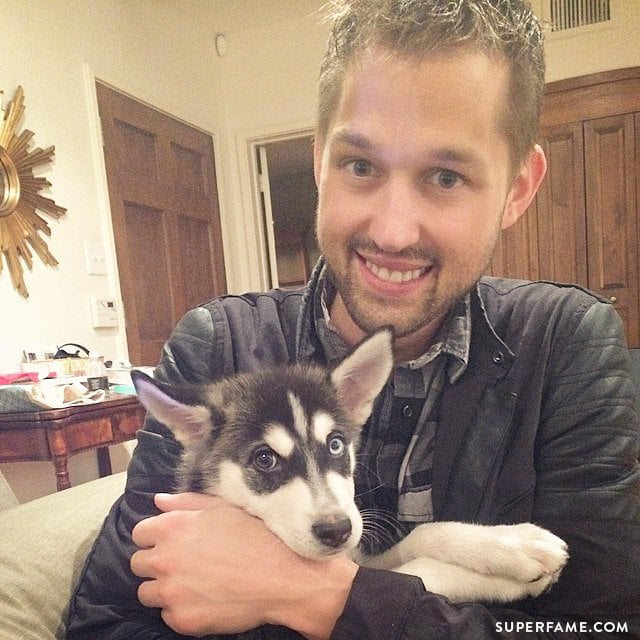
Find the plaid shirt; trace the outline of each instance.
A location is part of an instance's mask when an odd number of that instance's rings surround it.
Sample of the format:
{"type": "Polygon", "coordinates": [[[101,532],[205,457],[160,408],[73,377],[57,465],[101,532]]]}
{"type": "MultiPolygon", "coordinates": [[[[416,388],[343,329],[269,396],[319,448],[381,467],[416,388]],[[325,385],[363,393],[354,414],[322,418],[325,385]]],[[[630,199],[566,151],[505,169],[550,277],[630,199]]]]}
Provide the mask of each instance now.
{"type": "MultiPolygon", "coordinates": [[[[380,551],[390,546],[417,524],[433,520],[431,481],[435,437],[441,392],[445,385],[454,383],[467,367],[470,341],[470,306],[468,295],[456,306],[440,328],[427,352],[417,359],[396,367],[393,375],[377,399],[372,414],[364,428],[358,452],[356,475],[356,497],[365,521],[364,543],[369,551],[380,551]]],[[[347,355],[349,349],[332,326],[328,310],[335,293],[324,271],[320,278],[314,303],[314,313],[318,335],[329,364],[335,364],[347,355]]]]}

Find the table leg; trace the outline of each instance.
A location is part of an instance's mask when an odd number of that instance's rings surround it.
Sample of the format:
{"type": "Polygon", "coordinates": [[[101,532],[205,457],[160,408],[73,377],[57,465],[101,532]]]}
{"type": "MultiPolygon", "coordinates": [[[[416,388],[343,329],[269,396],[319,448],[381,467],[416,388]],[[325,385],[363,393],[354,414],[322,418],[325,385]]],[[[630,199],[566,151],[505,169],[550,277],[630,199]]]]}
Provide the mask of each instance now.
{"type": "Polygon", "coordinates": [[[47,437],[52,461],[54,466],[56,479],[57,490],[60,491],[71,487],[68,470],[68,449],[65,435],[62,429],[55,429],[47,430],[47,437]]]}
{"type": "Polygon", "coordinates": [[[53,462],[55,470],[56,482],[57,490],[60,491],[71,487],[68,470],[68,455],[53,455],[53,462]]]}
{"type": "Polygon", "coordinates": [[[99,447],[97,450],[97,459],[99,476],[104,477],[112,474],[112,469],[109,450],[109,447],[99,447]]]}

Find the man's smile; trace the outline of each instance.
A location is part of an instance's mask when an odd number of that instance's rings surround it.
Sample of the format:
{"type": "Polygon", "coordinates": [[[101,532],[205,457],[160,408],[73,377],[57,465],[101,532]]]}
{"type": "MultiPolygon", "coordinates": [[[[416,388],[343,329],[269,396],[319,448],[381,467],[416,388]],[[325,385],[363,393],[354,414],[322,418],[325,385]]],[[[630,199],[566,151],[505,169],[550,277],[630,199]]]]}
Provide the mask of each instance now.
{"type": "Polygon", "coordinates": [[[426,267],[420,269],[400,270],[392,270],[386,267],[379,266],[367,259],[364,259],[365,267],[380,279],[392,283],[404,283],[416,280],[422,276],[427,272],[428,268],[426,267]]]}

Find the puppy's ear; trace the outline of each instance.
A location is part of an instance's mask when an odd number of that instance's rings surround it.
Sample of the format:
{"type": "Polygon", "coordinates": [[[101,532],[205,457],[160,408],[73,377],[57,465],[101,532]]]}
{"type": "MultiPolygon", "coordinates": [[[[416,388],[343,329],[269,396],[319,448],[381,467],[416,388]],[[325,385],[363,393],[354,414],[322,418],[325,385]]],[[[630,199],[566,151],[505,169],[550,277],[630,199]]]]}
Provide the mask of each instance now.
{"type": "Polygon", "coordinates": [[[335,368],[331,375],[332,382],[336,388],[343,406],[353,420],[361,426],[365,423],[371,412],[374,400],[381,391],[389,377],[393,368],[393,337],[391,329],[385,328],[373,334],[360,343],[352,353],[335,368]]]}
{"type": "Polygon", "coordinates": [[[208,435],[213,427],[211,411],[202,400],[195,387],[178,387],[157,381],[140,371],[135,370],[131,372],[131,377],[141,403],[154,418],[169,428],[173,433],[178,441],[185,446],[195,443],[208,435]]]}

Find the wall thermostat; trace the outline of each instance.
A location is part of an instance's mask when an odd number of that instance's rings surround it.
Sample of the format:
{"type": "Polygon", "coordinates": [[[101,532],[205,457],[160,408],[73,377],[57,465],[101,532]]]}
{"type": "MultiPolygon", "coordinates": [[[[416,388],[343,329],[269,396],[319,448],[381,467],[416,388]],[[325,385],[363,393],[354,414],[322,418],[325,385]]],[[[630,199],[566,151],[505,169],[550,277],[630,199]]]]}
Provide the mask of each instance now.
{"type": "Polygon", "coordinates": [[[118,327],[118,317],[116,301],[114,299],[91,297],[90,300],[90,305],[92,324],[94,328],[118,327]]]}

